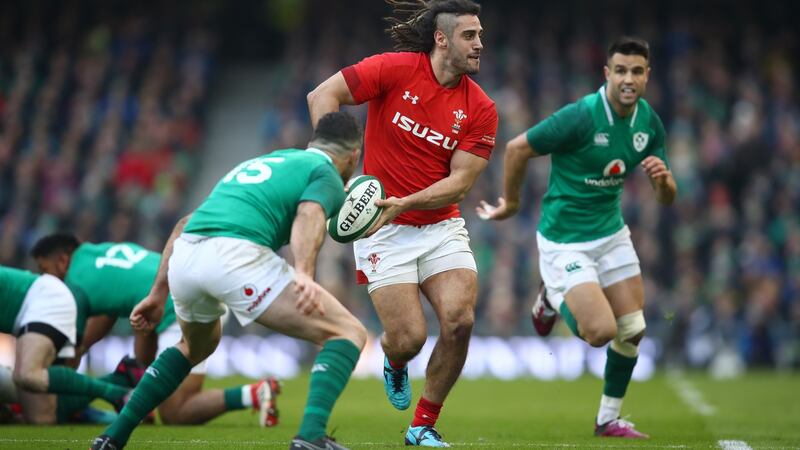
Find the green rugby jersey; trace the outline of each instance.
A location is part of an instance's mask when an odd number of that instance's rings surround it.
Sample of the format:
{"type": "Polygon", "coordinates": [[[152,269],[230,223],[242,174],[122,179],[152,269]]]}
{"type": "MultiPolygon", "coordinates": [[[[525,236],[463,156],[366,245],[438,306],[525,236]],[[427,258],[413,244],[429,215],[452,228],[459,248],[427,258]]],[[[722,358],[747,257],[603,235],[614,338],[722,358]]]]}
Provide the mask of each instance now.
{"type": "Polygon", "coordinates": [[[2,266],[0,266],[0,332],[10,334],[13,332],[13,327],[16,319],[22,307],[23,303],[28,291],[39,275],[23,270],[2,266]]]}
{"type": "Polygon", "coordinates": [[[300,150],[296,149],[287,149],[272,152],[241,163],[218,182],[208,197],[193,214],[183,231],[208,236],[224,236],[244,239],[276,250],[289,242],[293,222],[296,215],[298,204],[303,201],[314,201],[321,205],[328,219],[338,211],[345,198],[344,185],[341,177],[328,155],[317,149],[300,150]]]}
{"type": "MultiPolygon", "coordinates": [[[[117,318],[127,319],[136,305],[148,295],[156,276],[162,256],[133,243],[123,243],[83,243],[74,252],[64,281],[75,297],[78,308],[78,334],[82,336],[87,316],[106,315],[117,318]]],[[[155,330],[159,333],[176,321],[171,295],[167,300],[163,318],[155,330]]]]}
{"type": "Polygon", "coordinates": [[[665,130],[659,117],[644,99],[639,99],[631,115],[623,118],[618,116],[607,100],[605,84],[598,91],[566,106],[527,131],[527,141],[538,155],[551,154],[551,169],[547,192],[544,197],[538,231],[549,240],[561,243],[585,242],[610,236],[624,227],[620,204],[624,180],[646,156],[654,155],[667,162],[665,146],[665,130]]]}

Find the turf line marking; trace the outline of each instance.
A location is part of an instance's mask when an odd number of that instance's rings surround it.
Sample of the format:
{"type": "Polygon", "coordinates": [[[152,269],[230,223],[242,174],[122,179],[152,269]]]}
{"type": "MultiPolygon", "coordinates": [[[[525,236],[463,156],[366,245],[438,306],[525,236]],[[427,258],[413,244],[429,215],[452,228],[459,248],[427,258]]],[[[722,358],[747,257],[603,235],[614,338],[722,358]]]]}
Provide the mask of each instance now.
{"type": "Polygon", "coordinates": [[[724,450],[753,450],[745,441],[737,440],[719,440],[718,443],[719,447],[724,450]]]}
{"type": "Polygon", "coordinates": [[[668,378],[669,384],[679,397],[691,408],[701,415],[707,417],[712,416],[716,414],[716,408],[707,402],[700,391],[687,379],[683,377],[682,372],[673,370],[668,372],[668,378]]]}
{"type": "MultiPolygon", "coordinates": [[[[285,445],[286,441],[254,440],[247,441],[209,440],[192,439],[188,440],[138,440],[134,439],[132,443],[145,444],[154,444],[171,447],[178,446],[184,446],[188,444],[199,445],[226,444],[230,443],[241,446],[285,445]]],[[[450,442],[450,444],[458,447],[521,448],[586,448],[586,444],[550,443],[508,443],[474,442],[462,443],[450,442]]],[[[0,438],[0,443],[35,443],[60,444],[89,443],[91,439],[50,439],[34,438],[28,439],[0,438]]],[[[387,442],[343,442],[352,447],[365,447],[386,448],[387,442]]],[[[647,448],[666,449],[689,449],[689,445],[647,445],[647,448]]],[[[604,443],[603,448],[624,448],[629,449],[630,445],[609,445],[604,443]]],[[[730,447],[730,450],[740,450],[751,449],[747,447],[730,447]]],[[[729,442],[743,442],[741,441],[725,441],[729,442]]]]}

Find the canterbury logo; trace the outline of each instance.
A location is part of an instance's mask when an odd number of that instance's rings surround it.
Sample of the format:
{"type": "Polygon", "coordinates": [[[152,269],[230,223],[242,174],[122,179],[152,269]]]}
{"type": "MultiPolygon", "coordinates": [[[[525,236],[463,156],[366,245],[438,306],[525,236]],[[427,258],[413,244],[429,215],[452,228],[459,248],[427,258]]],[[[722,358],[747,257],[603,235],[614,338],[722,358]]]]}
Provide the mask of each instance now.
{"type": "Polygon", "coordinates": [[[448,150],[454,150],[458,144],[458,140],[451,139],[450,137],[445,137],[443,133],[439,132],[428,127],[421,125],[410,118],[397,111],[392,120],[392,123],[396,124],[401,130],[408,132],[437,146],[443,147],[448,150]]]}
{"type": "Polygon", "coordinates": [[[570,263],[565,266],[565,270],[569,273],[582,269],[579,263],[577,262],[573,262],[571,263],[570,263]]]}
{"type": "Polygon", "coordinates": [[[145,370],[146,373],[155,378],[158,378],[159,374],[159,370],[151,366],[145,370]]]}
{"type": "Polygon", "coordinates": [[[320,372],[327,372],[328,368],[328,364],[322,363],[317,363],[312,366],[311,373],[320,372]]]}

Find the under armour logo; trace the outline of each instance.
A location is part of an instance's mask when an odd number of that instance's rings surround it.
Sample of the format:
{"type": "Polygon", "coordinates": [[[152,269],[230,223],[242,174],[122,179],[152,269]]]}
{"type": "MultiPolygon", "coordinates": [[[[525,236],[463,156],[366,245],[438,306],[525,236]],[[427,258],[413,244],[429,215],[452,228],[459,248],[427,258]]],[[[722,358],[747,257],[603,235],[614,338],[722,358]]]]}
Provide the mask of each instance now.
{"type": "Polygon", "coordinates": [[[410,92],[411,91],[405,91],[405,92],[402,98],[405,100],[409,100],[410,99],[412,104],[415,105],[416,105],[419,98],[418,96],[412,96],[410,92]]]}
{"type": "Polygon", "coordinates": [[[146,373],[155,378],[157,378],[159,375],[159,370],[151,366],[145,370],[145,374],[146,373]]]}

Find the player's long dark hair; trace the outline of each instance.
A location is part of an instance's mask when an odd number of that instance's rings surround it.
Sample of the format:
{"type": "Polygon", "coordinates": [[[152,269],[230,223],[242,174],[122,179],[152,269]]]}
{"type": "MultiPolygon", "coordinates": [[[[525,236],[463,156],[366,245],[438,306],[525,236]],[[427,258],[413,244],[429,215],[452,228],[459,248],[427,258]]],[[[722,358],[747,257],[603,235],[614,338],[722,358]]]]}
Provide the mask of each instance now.
{"type": "Polygon", "coordinates": [[[394,16],[385,18],[389,25],[386,31],[395,43],[394,48],[398,51],[424,52],[428,53],[434,49],[434,33],[436,29],[436,17],[443,13],[451,13],[458,16],[467,14],[472,15],[478,15],[481,9],[480,5],[471,0],[385,0],[393,9],[394,16]]]}

